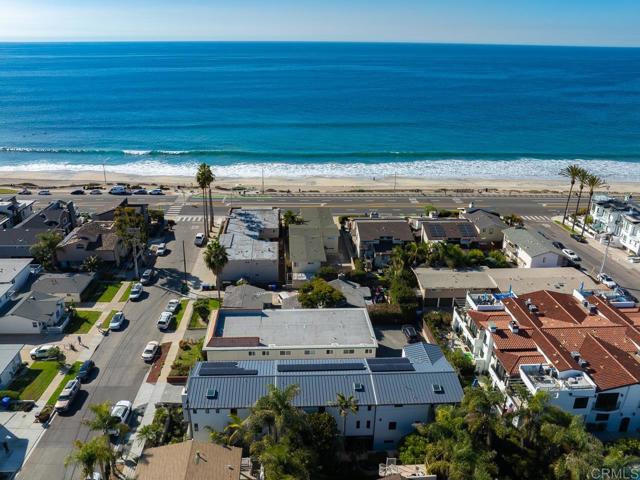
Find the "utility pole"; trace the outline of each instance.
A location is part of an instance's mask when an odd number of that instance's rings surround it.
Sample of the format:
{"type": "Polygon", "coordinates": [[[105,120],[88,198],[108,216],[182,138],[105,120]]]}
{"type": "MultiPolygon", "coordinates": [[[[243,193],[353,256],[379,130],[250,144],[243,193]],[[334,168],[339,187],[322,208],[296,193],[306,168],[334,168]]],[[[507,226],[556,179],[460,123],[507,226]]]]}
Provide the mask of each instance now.
{"type": "Polygon", "coordinates": [[[183,257],[183,266],[184,278],[184,282],[185,288],[187,285],[187,274],[186,259],[185,242],[183,239],[182,243],[183,257]]]}
{"type": "Polygon", "coordinates": [[[605,251],[602,263],[598,274],[602,274],[604,270],[606,262],[608,256],[608,252],[611,241],[612,233],[608,233],[608,239],[607,244],[605,248],[605,251]]]}
{"type": "Polygon", "coordinates": [[[139,279],[137,247],[138,245],[140,234],[140,228],[128,228],[127,231],[128,235],[131,235],[133,251],[134,269],[136,279],[139,279]]]}
{"type": "Polygon", "coordinates": [[[397,172],[395,172],[394,175],[394,193],[396,192],[397,182],[397,172]]]}
{"type": "Polygon", "coordinates": [[[262,186],[261,191],[263,195],[264,193],[264,165],[262,168],[262,186]]]}
{"type": "Polygon", "coordinates": [[[103,169],[104,183],[106,187],[107,184],[106,169],[104,161],[103,160],[103,165],[102,163],[103,169]]]}

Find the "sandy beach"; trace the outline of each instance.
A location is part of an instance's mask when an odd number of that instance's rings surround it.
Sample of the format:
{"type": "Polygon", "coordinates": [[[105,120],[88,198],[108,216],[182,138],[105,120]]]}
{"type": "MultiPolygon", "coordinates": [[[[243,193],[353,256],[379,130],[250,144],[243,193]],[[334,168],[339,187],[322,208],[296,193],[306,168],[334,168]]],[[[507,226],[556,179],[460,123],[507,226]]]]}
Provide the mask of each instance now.
{"type": "MultiPolygon", "coordinates": [[[[427,192],[442,191],[466,191],[555,193],[568,191],[569,182],[561,178],[556,179],[542,178],[514,179],[434,178],[390,176],[383,177],[344,177],[310,176],[306,177],[265,176],[263,189],[272,191],[311,192],[386,191],[413,191],[418,190],[427,192]]],[[[103,171],[87,171],[23,172],[2,172],[0,186],[10,186],[28,184],[41,188],[59,188],[79,186],[89,183],[105,184],[105,177],[103,171]]],[[[122,174],[106,171],[107,186],[117,183],[134,185],[153,186],[161,185],[191,189],[197,188],[193,178],[185,176],[154,176],[122,174]]],[[[214,185],[222,190],[227,190],[240,184],[250,190],[261,190],[263,180],[259,177],[218,177],[214,185]]],[[[611,194],[640,193],[640,182],[630,182],[612,181],[606,190],[611,194]]]]}

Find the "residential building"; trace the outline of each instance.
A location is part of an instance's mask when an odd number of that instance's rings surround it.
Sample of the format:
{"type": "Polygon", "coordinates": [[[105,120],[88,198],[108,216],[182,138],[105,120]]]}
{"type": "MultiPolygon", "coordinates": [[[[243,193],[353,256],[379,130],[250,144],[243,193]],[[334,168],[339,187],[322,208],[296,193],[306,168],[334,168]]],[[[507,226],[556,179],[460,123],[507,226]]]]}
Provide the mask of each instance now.
{"type": "Polygon", "coordinates": [[[469,245],[473,243],[478,243],[480,239],[472,222],[466,219],[452,218],[439,218],[426,218],[421,220],[421,237],[423,242],[446,242],[457,243],[461,245],[469,245]]]}
{"type": "Polygon", "coordinates": [[[223,232],[220,236],[220,243],[226,248],[228,261],[219,276],[219,281],[234,282],[243,279],[252,284],[263,285],[278,283],[280,279],[280,257],[279,240],[280,218],[278,209],[264,209],[256,208],[250,209],[239,208],[231,210],[223,226],[223,232]]]}
{"type": "Polygon", "coordinates": [[[463,392],[456,373],[437,345],[417,343],[404,347],[402,358],[371,358],[295,360],[282,359],[262,361],[249,360],[233,362],[199,362],[192,370],[182,395],[183,411],[194,438],[201,441],[209,441],[209,428],[221,432],[230,421],[231,414],[246,418],[255,402],[267,393],[269,384],[281,389],[291,385],[298,385],[301,391],[293,400],[292,404],[308,413],[327,412],[334,416],[341,434],[347,437],[355,437],[368,440],[370,449],[394,449],[400,439],[415,430],[415,424],[431,422],[437,405],[458,403],[462,398],[463,392]],[[354,396],[358,404],[358,411],[342,417],[334,403],[338,393],[354,396]]]}
{"type": "Polygon", "coordinates": [[[504,236],[503,245],[504,252],[508,259],[516,263],[520,268],[533,268],[565,266],[568,262],[567,257],[554,247],[551,241],[540,233],[536,231],[529,230],[519,227],[511,227],[503,231],[504,236]]]}
{"type": "Polygon", "coordinates": [[[117,200],[110,206],[92,215],[92,219],[95,221],[114,221],[117,208],[121,207],[133,209],[136,213],[141,214],[144,218],[145,222],[149,223],[148,203],[134,203],[130,201],[130,199],[125,197],[117,200]]]}
{"type": "Polygon", "coordinates": [[[398,464],[397,459],[395,458],[387,458],[385,463],[379,464],[379,480],[437,480],[437,475],[429,474],[425,464],[398,464]]]}
{"type": "Polygon", "coordinates": [[[0,259],[0,311],[14,296],[17,293],[25,287],[31,274],[31,266],[32,258],[17,258],[15,259],[0,259]]]}
{"type": "Polygon", "coordinates": [[[32,256],[31,247],[37,243],[39,235],[46,232],[57,232],[63,237],[71,231],[77,224],[77,214],[73,202],[66,202],[58,200],[50,203],[43,209],[25,218],[19,223],[11,228],[0,228],[0,258],[27,258],[32,256]]]}
{"type": "Polygon", "coordinates": [[[183,442],[145,449],[137,465],[135,477],[139,480],[156,480],[165,478],[175,480],[249,480],[254,478],[251,474],[251,461],[243,462],[242,449],[237,447],[215,444],[207,440],[203,441],[189,440],[183,442]]]}
{"type": "Polygon", "coordinates": [[[481,267],[473,269],[461,269],[455,270],[436,268],[417,267],[413,269],[417,279],[420,292],[425,306],[448,307],[464,303],[468,293],[505,292],[513,292],[517,294],[538,290],[549,290],[565,293],[571,293],[576,289],[584,288],[589,289],[595,289],[597,284],[588,276],[577,269],[561,267],[540,269],[510,268],[493,268],[481,267]]]}
{"type": "Polygon", "coordinates": [[[288,310],[282,309],[244,310],[223,308],[214,312],[206,334],[203,350],[208,360],[241,360],[245,359],[266,360],[276,358],[355,358],[374,357],[378,344],[366,309],[341,308],[288,310]]]}
{"type": "Polygon", "coordinates": [[[362,286],[358,283],[347,280],[344,278],[339,278],[328,282],[329,285],[338,290],[343,294],[345,298],[344,307],[357,308],[362,308],[372,304],[371,289],[366,286],[362,286]]]}
{"type": "Polygon", "coordinates": [[[223,308],[247,309],[255,309],[260,310],[273,307],[273,293],[258,287],[246,284],[235,286],[228,286],[225,290],[222,305],[223,308]]]}
{"type": "Polygon", "coordinates": [[[352,239],[355,246],[357,257],[364,261],[368,262],[375,268],[379,268],[385,266],[388,262],[392,251],[394,247],[399,246],[403,247],[407,244],[416,241],[409,224],[405,219],[391,218],[355,218],[350,223],[350,230],[352,239]]]}
{"type": "MultiPolygon", "coordinates": [[[[549,393],[551,403],[568,412],[581,417],[590,431],[615,433],[638,432],[640,428],[640,418],[636,415],[640,397],[640,365],[637,354],[640,348],[640,314],[632,302],[608,298],[608,292],[578,290],[570,294],[541,290],[518,296],[512,294],[497,294],[469,295],[465,309],[455,309],[452,326],[458,332],[474,358],[477,370],[488,374],[495,386],[507,393],[510,386],[523,385],[532,394],[542,391],[549,393]]],[[[517,408],[519,400],[509,393],[509,402],[513,408],[517,408]]]]}
{"type": "Polygon", "coordinates": [[[15,196],[0,198],[0,229],[4,229],[13,227],[32,215],[35,201],[31,200],[20,200],[15,196]]]}
{"type": "Polygon", "coordinates": [[[598,233],[612,233],[612,244],[619,244],[633,254],[640,255],[640,204],[634,201],[633,197],[629,195],[622,200],[606,196],[602,196],[592,202],[590,214],[593,220],[591,227],[598,233]]]}
{"type": "Polygon", "coordinates": [[[471,221],[475,228],[479,243],[483,245],[498,244],[502,245],[504,236],[503,232],[508,226],[501,220],[500,215],[496,212],[480,208],[471,208],[465,210],[460,213],[460,217],[471,221]]]}
{"type": "Polygon", "coordinates": [[[20,352],[24,348],[24,344],[0,344],[0,389],[6,389],[9,384],[11,383],[15,375],[20,368],[22,363],[20,352]]]}
{"type": "Polygon", "coordinates": [[[327,263],[327,256],[339,254],[339,231],[331,213],[330,209],[319,207],[299,208],[299,215],[304,223],[297,225],[289,225],[289,260],[291,265],[292,281],[294,287],[311,279],[323,265],[327,263]]]}
{"type": "Polygon", "coordinates": [[[4,315],[0,315],[0,334],[60,333],[62,332],[68,321],[68,316],[65,312],[64,300],[57,296],[36,292],[27,292],[4,306],[8,309],[4,315]]]}
{"type": "Polygon", "coordinates": [[[84,300],[84,294],[95,279],[95,273],[47,273],[38,277],[31,287],[31,291],[53,295],[61,298],[68,303],[73,302],[78,303],[84,300]]]}
{"type": "Polygon", "coordinates": [[[128,256],[130,249],[116,233],[114,221],[97,221],[93,220],[81,225],[68,234],[57,247],[56,256],[58,263],[65,268],[79,268],[87,258],[94,256],[104,262],[120,266],[128,256]]]}

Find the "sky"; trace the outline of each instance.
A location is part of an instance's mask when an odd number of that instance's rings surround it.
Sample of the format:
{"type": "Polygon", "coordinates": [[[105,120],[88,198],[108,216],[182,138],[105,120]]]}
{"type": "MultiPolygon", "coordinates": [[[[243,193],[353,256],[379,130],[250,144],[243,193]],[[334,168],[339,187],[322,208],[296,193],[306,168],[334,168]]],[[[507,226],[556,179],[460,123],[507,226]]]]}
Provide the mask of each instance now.
{"type": "Polygon", "coordinates": [[[0,41],[119,41],[142,40],[289,41],[350,41],[488,43],[557,45],[640,46],[640,0],[61,0],[0,0],[0,41]]]}

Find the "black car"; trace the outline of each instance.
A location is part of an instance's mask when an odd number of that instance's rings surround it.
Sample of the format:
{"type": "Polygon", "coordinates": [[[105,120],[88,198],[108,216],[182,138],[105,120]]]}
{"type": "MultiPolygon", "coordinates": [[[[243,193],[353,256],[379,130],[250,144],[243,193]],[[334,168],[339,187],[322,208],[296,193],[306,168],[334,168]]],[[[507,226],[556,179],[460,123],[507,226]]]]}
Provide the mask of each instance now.
{"type": "Polygon", "coordinates": [[[85,195],[85,191],[82,189],[77,189],[70,192],[71,195],[85,195]]]}
{"type": "Polygon", "coordinates": [[[576,233],[573,233],[569,236],[575,240],[580,243],[587,243],[586,239],[583,236],[576,233]]]}
{"type": "Polygon", "coordinates": [[[553,243],[552,241],[553,246],[558,249],[562,250],[566,248],[563,243],[558,241],[554,241],[553,243]]]}
{"type": "Polygon", "coordinates": [[[91,360],[86,360],[81,366],[78,372],[77,377],[82,383],[88,379],[91,372],[95,366],[95,363],[91,360]]]}
{"type": "Polygon", "coordinates": [[[409,343],[413,343],[417,342],[421,339],[420,338],[415,328],[411,325],[403,325],[401,329],[406,338],[409,343]]]}

